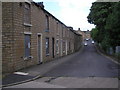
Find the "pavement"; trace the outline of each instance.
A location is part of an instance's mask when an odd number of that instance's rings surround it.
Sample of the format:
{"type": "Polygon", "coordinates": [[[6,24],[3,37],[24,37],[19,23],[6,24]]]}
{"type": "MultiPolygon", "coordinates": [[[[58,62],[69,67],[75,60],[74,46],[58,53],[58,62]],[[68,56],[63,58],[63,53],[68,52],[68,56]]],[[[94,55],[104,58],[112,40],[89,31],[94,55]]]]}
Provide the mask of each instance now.
{"type": "Polygon", "coordinates": [[[38,65],[37,65],[24,69],[17,71],[23,73],[28,73],[28,75],[18,74],[13,74],[15,73],[10,74],[2,79],[2,87],[6,87],[15,85],[24,83],[35,80],[39,78],[45,77],[43,75],[52,69],[59,65],[68,61],[69,61],[69,59],[77,55],[77,54],[81,51],[77,52],[73,54],[69,55],[56,59],[52,60],[53,61],[48,62],[38,65]]]}
{"type": "Polygon", "coordinates": [[[3,83],[3,88],[118,88],[119,85],[117,75],[118,77],[118,72],[117,68],[118,65],[110,60],[107,59],[98,54],[93,46],[91,46],[91,44],[87,44],[90,46],[88,46],[73,54],[65,56],[61,58],[56,59],[49,62],[38,65],[33,66],[19,71],[17,71],[22,73],[17,74],[13,73],[4,78],[3,77],[2,85],[3,83]],[[94,59],[95,58],[97,59],[94,59]]]}
{"type": "Polygon", "coordinates": [[[5,88],[113,88],[113,90],[116,88],[118,88],[118,79],[116,78],[109,78],[93,77],[80,78],[76,77],[60,77],[56,78],[52,77],[43,77],[43,78],[35,80],[36,81],[33,81],[21,84],[7,87],[5,88]]]}
{"type": "Polygon", "coordinates": [[[96,77],[86,77],[82,78],[78,77],[61,77],[53,78],[52,76],[52,79],[47,79],[51,77],[44,77],[44,78],[36,80],[36,82],[43,82],[43,79],[45,83],[46,82],[50,84],[57,85],[69,88],[118,88],[118,79],[116,78],[110,78],[96,77]]]}

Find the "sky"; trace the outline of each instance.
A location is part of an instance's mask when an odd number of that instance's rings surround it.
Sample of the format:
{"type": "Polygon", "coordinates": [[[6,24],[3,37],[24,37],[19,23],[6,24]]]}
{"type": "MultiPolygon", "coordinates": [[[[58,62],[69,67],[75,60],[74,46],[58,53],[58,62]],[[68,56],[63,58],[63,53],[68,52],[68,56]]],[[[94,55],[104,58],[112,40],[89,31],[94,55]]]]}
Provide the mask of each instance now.
{"type": "Polygon", "coordinates": [[[44,5],[46,10],[62,22],[67,26],[69,26],[73,27],[74,30],[78,30],[79,27],[82,31],[90,30],[95,27],[93,24],[89,24],[87,20],[87,16],[88,16],[90,12],[90,7],[93,5],[91,4],[97,0],[33,0],[36,2],[43,2],[44,5]]]}

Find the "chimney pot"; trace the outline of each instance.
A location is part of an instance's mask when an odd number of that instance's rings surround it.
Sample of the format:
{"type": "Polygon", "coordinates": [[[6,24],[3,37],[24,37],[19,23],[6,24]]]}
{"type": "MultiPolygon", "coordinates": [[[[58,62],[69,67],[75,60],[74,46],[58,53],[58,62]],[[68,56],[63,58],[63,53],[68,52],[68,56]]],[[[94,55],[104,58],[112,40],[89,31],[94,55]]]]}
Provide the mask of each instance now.
{"type": "Polygon", "coordinates": [[[38,2],[38,5],[42,8],[44,8],[43,2],[38,2]]]}

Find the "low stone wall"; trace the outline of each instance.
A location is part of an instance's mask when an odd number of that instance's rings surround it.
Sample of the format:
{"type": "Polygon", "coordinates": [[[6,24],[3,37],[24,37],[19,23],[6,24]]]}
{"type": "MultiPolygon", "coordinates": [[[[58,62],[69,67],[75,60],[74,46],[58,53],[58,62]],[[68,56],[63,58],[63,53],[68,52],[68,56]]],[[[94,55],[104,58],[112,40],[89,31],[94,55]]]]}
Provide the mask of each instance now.
{"type": "Polygon", "coordinates": [[[116,46],[116,51],[114,52],[119,53],[120,53],[120,46],[116,46]]]}
{"type": "Polygon", "coordinates": [[[111,48],[106,52],[104,51],[100,45],[96,43],[96,46],[99,51],[107,56],[111,57],[112,58],[118,62],[120,63],[120,50],[119,52],[120,48],[119,46],[115,47],[117,48],[115,52],[114,54],[114,52],[112,48],[111,48]]]}

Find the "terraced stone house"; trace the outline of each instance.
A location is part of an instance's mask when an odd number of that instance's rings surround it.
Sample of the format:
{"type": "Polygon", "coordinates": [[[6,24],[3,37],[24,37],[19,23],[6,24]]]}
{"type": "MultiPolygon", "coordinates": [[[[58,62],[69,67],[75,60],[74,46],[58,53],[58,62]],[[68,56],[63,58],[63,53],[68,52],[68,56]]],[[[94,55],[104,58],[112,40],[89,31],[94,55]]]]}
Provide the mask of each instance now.
{"type": "Polygon", "coordinates": [[[2,5],[2,52],[2,61],[3,73],[10,73],[18,70],[24,68],[29,67],[33,65],[44,63],[69,54],[73,53],[78,50],[80,49],[81,43],[81,35],[76,33],[73,29],[67,26],[62,22],[55,17],[50,13],[44,9],[44,6],[42,2],[38,3],[32,2],[27,1],[29,2],[3,2],[2,5]]]}

